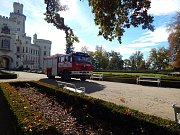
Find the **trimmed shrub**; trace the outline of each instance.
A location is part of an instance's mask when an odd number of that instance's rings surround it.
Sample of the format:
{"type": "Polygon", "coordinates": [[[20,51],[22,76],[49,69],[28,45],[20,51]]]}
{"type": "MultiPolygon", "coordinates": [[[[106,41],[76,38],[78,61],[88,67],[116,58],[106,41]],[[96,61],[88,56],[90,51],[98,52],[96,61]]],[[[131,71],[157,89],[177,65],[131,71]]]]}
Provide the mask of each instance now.
{"type": "Polygon", "coordinates": [[[80,119],[80,121],[86,119],[95,118],[100,119],[107,122],[111,125],[115,127],[120,127],[124,130],[126,130],[126,134],[147,134],[151,135],[162,134],[172,134],[176,135],[180,134],[180,125],[172,121],[166,120],[155,116],[147,115],[135,110],[130,109],[126,107],[119,106],[112,103],[97,99],[84,95],[79,94],[69,91],[65,91],[61,89],[57,89],[57,87],[52,85],[40,82],[14,82],[10,84],[16,87],[33,87],[37,88],[40,92],[45,93],[52,96],[55,96],[58,102],[62,102],[69,106],[73,107],[76,111],[74,113],[75,116],[77,112],[82,114],[82,119],[80,119]]]}
{"type": "Polygon", "coordinates": [[[0,71],[0,79],[16,79],[17,78],[17,74],[5,72],[4,71],[0,71]]]}
{"type": "Polygon", "coordinates": [[[21,96],[18,93],[10,84],[6,83],[0,83],[1,89],[8,103],[13,115],[12,117],[15,117],[17,121],[18,125],[18,127],[21,129],[16,132],[18,132],[17,134],[33,135],[38,134],[36,135],[43,134],[57,134],[57,132],[54,127],[49,127],[46,123],[45,119],[43,118],[42,117],[38,111],[34,110],[31,108],[29,103],[21,96]]]}

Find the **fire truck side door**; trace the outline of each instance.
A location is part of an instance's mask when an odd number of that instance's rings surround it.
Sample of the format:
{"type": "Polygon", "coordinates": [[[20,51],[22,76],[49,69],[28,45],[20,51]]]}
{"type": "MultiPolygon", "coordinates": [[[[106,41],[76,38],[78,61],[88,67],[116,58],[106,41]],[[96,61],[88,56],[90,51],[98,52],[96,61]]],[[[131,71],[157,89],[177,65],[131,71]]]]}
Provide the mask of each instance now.
{"type": "Polygon", "coordinates": [[[72,57],[70,56],[61,56],[61,61],[60,66],[62,69],[66,69],[70,67],[72,67],[72,57]]]}

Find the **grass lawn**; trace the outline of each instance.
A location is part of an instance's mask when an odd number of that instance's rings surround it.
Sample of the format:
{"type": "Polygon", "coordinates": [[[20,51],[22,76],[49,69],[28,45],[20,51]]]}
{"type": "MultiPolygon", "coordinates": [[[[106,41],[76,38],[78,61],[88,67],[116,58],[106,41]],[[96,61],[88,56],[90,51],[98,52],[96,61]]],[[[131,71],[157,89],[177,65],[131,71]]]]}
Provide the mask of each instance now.
{"type": "Polygon", "coordinates": [[[173,80],[180,80],[180,76],[174,76],[166,74],[154,73],[127,73],[123,72],[125,73],[121,72],[94,72],[96,73],[100,73],[106,76],[113,76],[111,75],[122,77],[130,77],[135,78],[139,76],[154,76],[161,77],[161,78],[166,80],[166,79],[170,80],[168,79],[173,80]]]}

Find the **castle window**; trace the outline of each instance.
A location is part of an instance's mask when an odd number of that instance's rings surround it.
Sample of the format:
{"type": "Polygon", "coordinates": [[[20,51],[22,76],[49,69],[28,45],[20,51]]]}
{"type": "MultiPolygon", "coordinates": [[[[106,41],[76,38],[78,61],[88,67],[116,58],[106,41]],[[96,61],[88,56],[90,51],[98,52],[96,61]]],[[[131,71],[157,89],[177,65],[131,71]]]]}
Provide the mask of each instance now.
{"type": "Polygon", "coordinates": [[[10,30],[7,26],[6,24],[2,29],[1,32],[2,33],[6,34],[10,34],[10,30]]]}
{"type": "Polygon", "coordinates": [[[5,49],[9,50],[10,48],[10,40],[8,39],[3,39],[1,42],[1,49],[5,49]]]}
{"type": "Polygon", "coordinates": [[[17,31],[20,31],[20,28],[17,28],[17,31]]]}
{"type": "Polygon", "coordinates": [[[44,56],[46,56],[46,51],[44,51],[44,56]]]}
{"type": "Polygon", "coordinates": [[[20,47],[17,47],[17,52],[20,52],[20,47]]]}
{"type": "Polygon", "coordinates": [[[3,39],[1,42],[1,48],[3,48],[3,39]]]}
{"type": "Polygon", "coordinates": [[[20,21],[18,21],[17,24],[20,25],[20,21]]]}

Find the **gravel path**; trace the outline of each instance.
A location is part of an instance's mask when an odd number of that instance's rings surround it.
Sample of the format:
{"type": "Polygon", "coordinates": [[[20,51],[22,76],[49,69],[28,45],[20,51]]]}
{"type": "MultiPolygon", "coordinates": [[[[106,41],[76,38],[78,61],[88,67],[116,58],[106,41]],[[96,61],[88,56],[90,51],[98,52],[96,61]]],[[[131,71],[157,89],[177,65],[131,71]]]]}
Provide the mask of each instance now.
{"type": "Polygon", "coordinates": [[[93,97],[102,99],[120,105],[126,106],[133,109],[146,113],[160,117],[167,119],[174,120],[174,111],[172,107],[172,105],[176,103],[176,104],[180,105],[180,89],[170,88],[155,87],[149,86],[145,86],[133,84],[118,83],[114,82],[98,81],[94,81],[90,80],[91,83],[96,83],[104,89],[94,92],[87,94],[93,97]]]}

